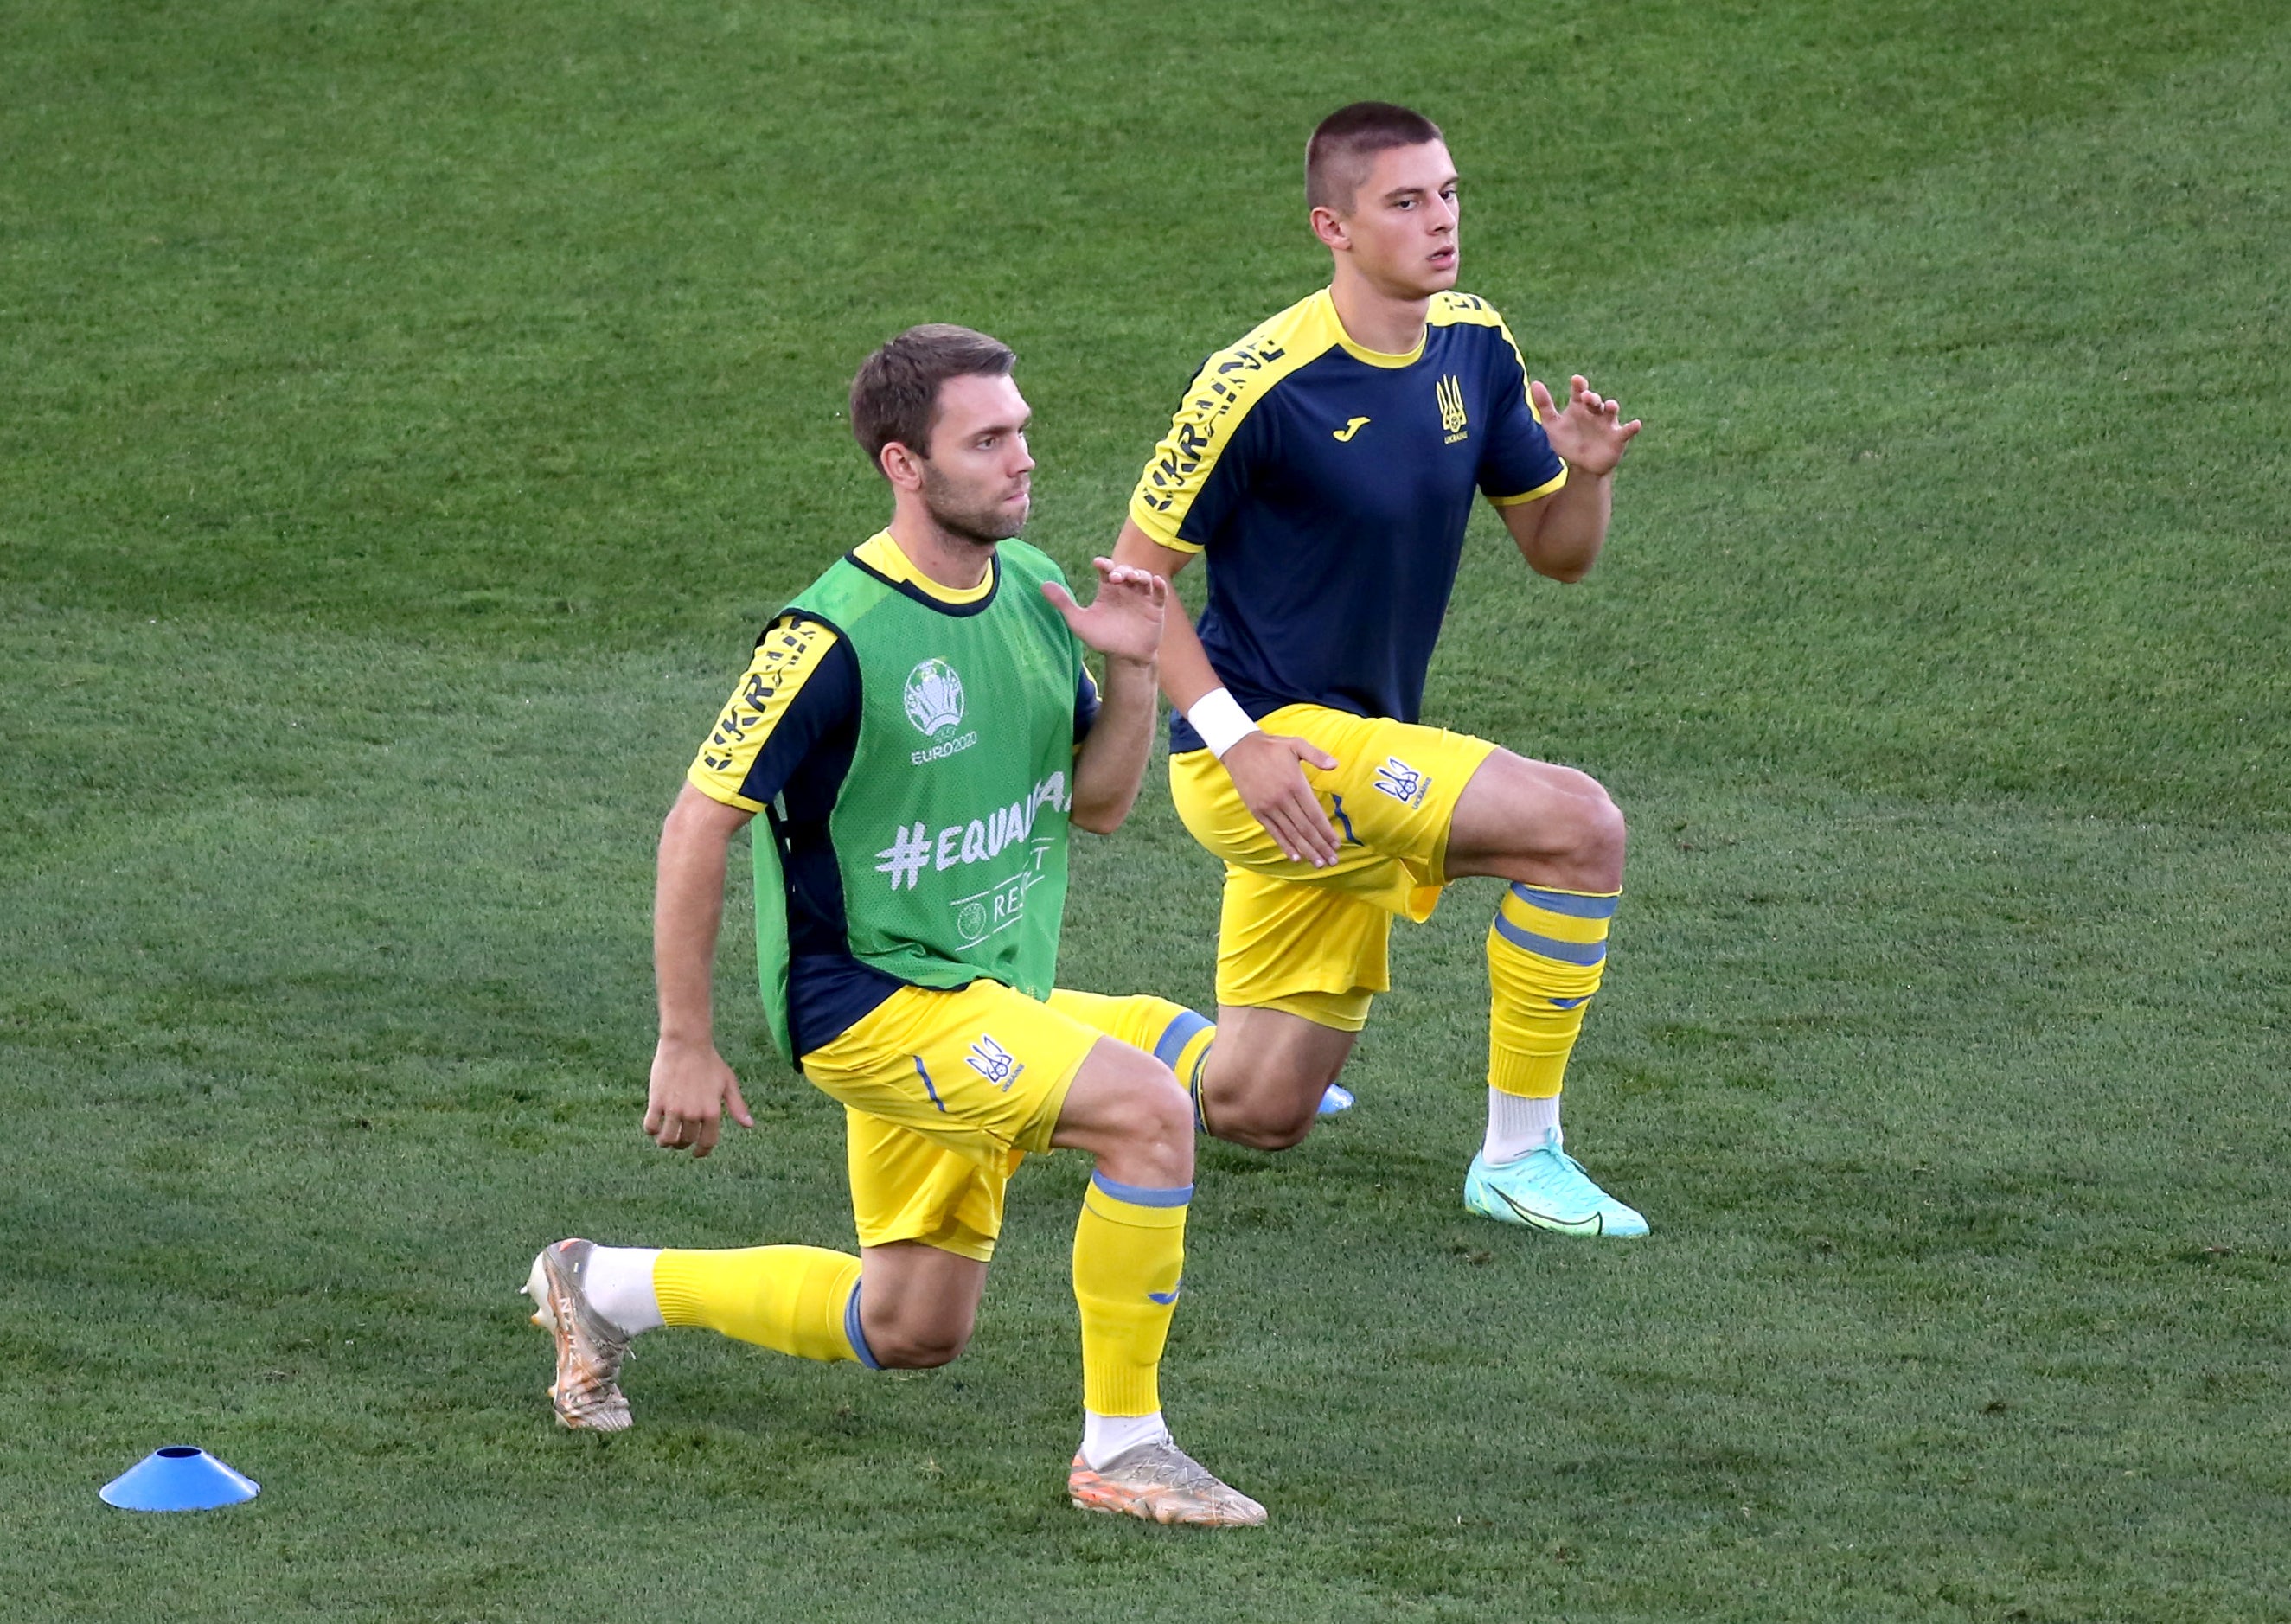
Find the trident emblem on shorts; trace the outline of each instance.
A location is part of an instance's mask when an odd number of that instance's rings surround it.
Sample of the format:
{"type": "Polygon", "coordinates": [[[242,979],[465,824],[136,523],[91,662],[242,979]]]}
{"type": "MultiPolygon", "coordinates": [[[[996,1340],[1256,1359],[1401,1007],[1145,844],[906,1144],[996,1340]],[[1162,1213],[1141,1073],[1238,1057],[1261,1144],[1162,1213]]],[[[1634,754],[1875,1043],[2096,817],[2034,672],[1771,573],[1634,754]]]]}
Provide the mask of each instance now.
{"type": "Polygon", "coordinates": [[[1017,1077],[1025,1068],[1013,1056],[990,1035],[982,1034],[965,1058],[965,1063],[983,1078],[1007,1093],[1017,1077]]]}
{"type": "Polygon", "coordinates": [[[1431,784],[1429,777],[1395,757],[1388,757],[1376,769],[1374,785],[1376,790],[1413,808],[1420,807],[1431,784]]]}

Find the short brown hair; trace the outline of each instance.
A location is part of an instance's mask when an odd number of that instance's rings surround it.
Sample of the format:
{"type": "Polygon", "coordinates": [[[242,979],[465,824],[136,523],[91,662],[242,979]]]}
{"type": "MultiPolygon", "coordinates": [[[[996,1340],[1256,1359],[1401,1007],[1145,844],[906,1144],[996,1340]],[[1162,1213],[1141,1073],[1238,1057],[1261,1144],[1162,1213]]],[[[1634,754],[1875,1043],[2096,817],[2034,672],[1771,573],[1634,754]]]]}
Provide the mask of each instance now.
{"type": "Polygon", "coordinates": [[[1444,140],[1440,128],[1425,116],[1396,104],[1364,100],[1341,108],[1321,121],[1308,141],[1306,158],[1306,186],[1308,208],[1326,207],[1341,213],[1350,209],[1377,152],[1444,140]]]}
{"type": "Polygon", "coordinates": [[[1015,366],[1015,352],[988,334],[952,324],[934,323],[916,326],[883,344],[863,363],[852,384],[849,403],[852,432],[879,472],[882,448],[893,442],[902,443],[920,455],[928,456],[929,436],[937,416],[937,398],[942,384],[951,378],[970,375],[1006,376],[1015,366]]]}

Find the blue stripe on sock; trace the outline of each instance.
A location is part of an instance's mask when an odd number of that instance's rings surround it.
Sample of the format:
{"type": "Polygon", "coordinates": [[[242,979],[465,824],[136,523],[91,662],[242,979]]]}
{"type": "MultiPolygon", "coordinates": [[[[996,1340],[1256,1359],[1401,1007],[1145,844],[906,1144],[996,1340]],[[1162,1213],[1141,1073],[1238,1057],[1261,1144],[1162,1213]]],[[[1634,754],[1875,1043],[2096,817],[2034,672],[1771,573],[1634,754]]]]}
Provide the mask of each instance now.
{"type": "Polygon", "coordinates": [[[1606,953],[1606,942],[1587,943],[1566,942],[1527,931],[1499,913],[1494,922],[1494,929],[1505,940],[1530,953],[1581,966],[1601,963],[1606,953]]]}
{"type": "Polygon", "coordinates": [[[1212,1023],[1196,1012],[1186,1009],[1171,1020],[1154,1045],[1154,1053],[1156,1059],[1173,1071],[1187,1045],[1197,1034],[1211,1026],[1212,1023]]]}
{"type": "Polygon", "coordinates": [[[1536,888],[1515,882],[1509,887],[1511,894],[1530,905],[1565,916],[1588,919],[1610,919],[1614,914],[1620,897],[1616,896],[1589,896],[1536,888]]]}
{"type": "Polygon", "coordinates": [[[861,1316],[861,1282],[856,1282],[848,1300],[844,1323],[847,1338],[860,1363],[869,1370],[881,1370],[881,1365],[873,1355],[864,1337],[861,1316]]]}
{"type": "Polygon", "coordinates": [[[1093,1170],[1092,1183],[1113,1198],[1134,1205],[1152,1207],[1178,1207],[1189,1204],[1194,1187],[1190,1185],[1170,1187],[1153,1187],[1131,1186],[1110,1179],[1101,1172],[1093,1170]]]}

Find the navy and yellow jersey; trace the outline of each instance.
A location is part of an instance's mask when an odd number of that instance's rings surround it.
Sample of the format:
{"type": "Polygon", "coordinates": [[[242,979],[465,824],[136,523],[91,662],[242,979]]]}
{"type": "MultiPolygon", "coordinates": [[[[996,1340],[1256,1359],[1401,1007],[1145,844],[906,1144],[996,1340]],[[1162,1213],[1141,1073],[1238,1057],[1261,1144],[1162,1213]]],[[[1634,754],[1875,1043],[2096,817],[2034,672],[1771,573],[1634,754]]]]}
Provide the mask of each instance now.
{"type": "MultiPolygon", "coordinates": [[[[858,735],[860,680],[858,659],[830,625],[792,610],[776,618],[759,639],[750,665],[687,773],[688,783],[722,804],[771,816],[783,832],[790,955],[788,1015],[798,1054],[826,1044],[905,984],[855,959],[849,950],[840,872],[828,824],[851,766],[858,735]]],[[[920,601],[951,614],[977,613],[991,601],[1002,583],[999,559],[977,589],[950,589],[920,574],[885,531],[852,551],[850,559],[920,601]]],[[[1076,685],[1073,733],[1077,747],[1095,720],[1100,700],[1086,670],[1076,685]]]]}
{"type": "MultiPolygon", "coordinates": [[[[1216,673],[1253,719],[1290,703],[1311,703],[1357,714],[1418,721],[1425,678],[1455,578],[1475,493],[1508,507],[1558,490],[1567,473],[1534,414],[1522,358],[1503,319],[1480,298],[1450,292],[1434,296],[1418,349],[1403,356],[1371,351],[1351,342],[1325,289],[1273,318],[1203,364],[1133,494],[1129,514],[1154,542],[1207,557],[1210,591],[1196,629],[1216,673]]],[[[1171,750],[1197,749],[1202,742],[1181,714],[1171,717],[1171,750]]]]}

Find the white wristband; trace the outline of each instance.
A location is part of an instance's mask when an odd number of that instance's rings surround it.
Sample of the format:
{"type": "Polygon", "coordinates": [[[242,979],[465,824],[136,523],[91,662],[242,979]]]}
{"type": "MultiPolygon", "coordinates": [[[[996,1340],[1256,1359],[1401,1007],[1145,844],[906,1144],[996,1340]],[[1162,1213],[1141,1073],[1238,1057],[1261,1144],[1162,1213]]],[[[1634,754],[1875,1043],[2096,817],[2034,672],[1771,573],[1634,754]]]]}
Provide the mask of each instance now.
{"type": "Polygon", "coordinates": [[[1232,745],[1249,734],[1258,731],[1258,724],[1246,714],[1226,688],[1220,687],[1203,695],[1186,711],[1187,720],[1210,750],[1220,760],[1232,745]]]}

